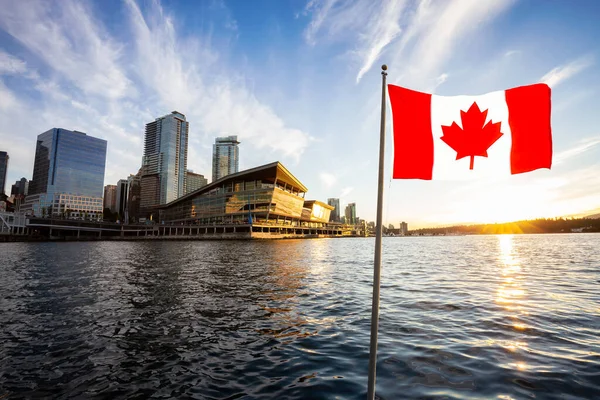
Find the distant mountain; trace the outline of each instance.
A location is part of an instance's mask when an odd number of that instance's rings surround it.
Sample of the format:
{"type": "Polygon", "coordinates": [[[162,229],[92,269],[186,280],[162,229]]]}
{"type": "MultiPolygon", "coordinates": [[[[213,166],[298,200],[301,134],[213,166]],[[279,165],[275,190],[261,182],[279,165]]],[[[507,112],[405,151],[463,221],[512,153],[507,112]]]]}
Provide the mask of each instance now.
{"type": "Polygon", "coordinates": [[[586,218],[589,218],[596,219],[600,218],[600,213],[596,213],[598,214],[587,215],[586,218]]]}

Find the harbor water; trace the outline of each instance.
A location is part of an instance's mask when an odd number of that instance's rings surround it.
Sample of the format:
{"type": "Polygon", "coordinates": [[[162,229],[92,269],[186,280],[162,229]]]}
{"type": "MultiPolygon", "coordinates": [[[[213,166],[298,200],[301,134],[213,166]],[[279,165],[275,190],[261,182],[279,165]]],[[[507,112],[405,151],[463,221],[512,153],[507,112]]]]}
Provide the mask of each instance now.
{"type": "MultiPolygon", "coordinates": [[[[302,399],[362,399],[366,398],[372,285],[374,238],[263,241],[174,241],[46,243],[0,243],[0,398],[91,398],[302,399]]],[[[524,235],[384,238],[377,380],[377,396],[382,399],[600,399],[600,234],[566,234],[562,235],[524,235]]]]}

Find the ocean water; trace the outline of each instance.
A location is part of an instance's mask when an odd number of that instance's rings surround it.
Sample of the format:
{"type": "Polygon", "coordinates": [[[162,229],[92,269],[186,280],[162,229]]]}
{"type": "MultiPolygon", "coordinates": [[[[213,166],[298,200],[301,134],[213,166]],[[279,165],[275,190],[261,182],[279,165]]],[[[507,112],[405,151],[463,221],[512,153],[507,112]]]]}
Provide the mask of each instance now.
{"type": "MultiPolygon", "coordinates": [[[[121,242],[63,243],[0,243],[0,398],[90,398],[305,399],[361,399],[366,398],[374,240],[366,238],[273,241],[121,242]]],[[[377,397],[385,399],[600,399],[600,234],[541,235],[384,238],[377,380],[377,397]]]]}

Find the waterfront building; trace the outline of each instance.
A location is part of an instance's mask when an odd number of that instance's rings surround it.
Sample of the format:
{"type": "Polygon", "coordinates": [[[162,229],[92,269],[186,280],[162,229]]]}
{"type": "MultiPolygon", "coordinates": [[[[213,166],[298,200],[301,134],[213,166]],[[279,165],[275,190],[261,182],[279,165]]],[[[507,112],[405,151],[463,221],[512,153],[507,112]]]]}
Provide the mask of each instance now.
{"type": "Polygon", "coordinates": [[[301,217],[301,221],[320,222],[329,222],[331,217],[330,214],[334,207],[326,203],[315,200],[305,200],[301,217]]]}
{"type": "Polygon", "coordinates": [[[24,177],[19,180],[18,180],[12,185],[11,190],[11,196],[15,196],[19,195],[26,196],[28,193],[29,185],[29,181],[25,178],[24,177]]]}
{"type": "Polygon", "coordinates": [[[58,128],[53,128],[37,136],[33,173],[33,178],[29,185],[29,193],[21,210],[37,216],[46,216],[87,219],[101,219],[103,208],[103,187],[105,168],[107,141],[87,135],[86,133],[58,128]]]}
{"type": "Polygon", "coordinates": [[[210,225],[217,224],[267,224],[297,226],[325,226],[329,220],[332,207],[324,203],[313,200],[305,200],[306,187],[278,161],[223,177],[185,196],[159,208],[160,224],[210,225]]]}
{"type": "Polygon", "coordinates": [[[356,205],[355,203],[351,203],[346,206],[345,211],[345,223],[350,225],[354,225],[357,224],[356,211],[356,205]]]}
{"type": "Polygon", "coordinates": [[[212,182],[216,181],[227,175],[239,172],[239,150],[238,145],[241,143],[237,140],[237,136],[228,136],[226,137],[222,137],[216,138],[215,143],[213,146],[212,175],[212,182]]]}
{"type": "Polygon", "coordinates": [[[127,179],[128,189],[127,203],[125,215],[125,223],[134,222],[139,222],[140,214],[140,206],[141,184],[141,168],[136,175],[131,174],[127,179]]]}
{"type": "Polygon", "coordinates": [[[5,189],[7,173],[8,167],[9,157],[8,153],[4,151],[0,151],[0,194],[5,194],[5,189]]]}
{"type": "Polygon", "coordinates": [[[400,234],[403,235],[408,235],[408,224],[406,222],[402,221],[400,225],[400,234]]]}
{"type": "Polygon", "coordinates": [[[128,179],[121,179],[117,182],[116,189],[116,211],[121,221],[125,218],[125,213],[127,206],[129,188],[128,187],[128,179]]]}
{"type": "Polygon", "coordinates": [[[141,207],[150,208],[171,202],[185,194],[185,173],[187,169],[187,160],[189,125],[185,116],[174,110],[172,113],[159,118],[147,124],[145,130],[144,153],[142,162],[141,193],[141,207]]]}
{"type": "Polygon", "coordinates": [[[106,185],[104,188],[103,205],[103,209],[104,209],[108,208],[113,214],[116,210],[116,204],[117,186],[115,185],[106,185]]]}
{"type": "Polygon", "coordinates": [[[202,187],[207,185],[208,181],[203,175],[195,173],[189,169],[186,173],[186,194],[190,193],[201,188],[202,187]]]}
{"type": "Polygon", "coordinates": [[[333,207],[335,208],[331,211],[331,222],[340,222],[340,205],[339,198],[330,198],[327,200],[327,204],[333,207]]]}

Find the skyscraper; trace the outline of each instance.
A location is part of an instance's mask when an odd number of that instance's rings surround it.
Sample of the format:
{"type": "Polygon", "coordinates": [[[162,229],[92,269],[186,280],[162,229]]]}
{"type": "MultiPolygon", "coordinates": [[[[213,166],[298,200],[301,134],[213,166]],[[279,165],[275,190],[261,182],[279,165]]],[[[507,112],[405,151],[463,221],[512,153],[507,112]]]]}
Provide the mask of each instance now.
{"type": "Polygon", "coordinates": [[[183,114],[173,110],[172,113],[156,119],[146,125],[145,133],[144,152],[142,164],[141,191],[141,207],[145,208],[168,203],[185,194],[185,173],[187,169],[187,157],[189,124],[183,114]]]}
{"type": "Polygon", "coordinates": [[[356,204],[354,203],[350,203],[346,206],[345,211],[345,218],[346,224],[354,225],[357,223],[356,212],[356,204]]]}
{"type": "Polygon", "coordinates": [[[18,180],[12,185],[11,190],[11,195],[21,195],[25,196],[28,194],[29,182],[25,177],[24,177],[19,180],[18,180]]]}
{"type": "Polygon", "coordinates": [[[119,219],[123,220],[127,206],[129,189],[128,184],[128,179],[122,179],[117,182],[116,188],[116,211],[119,215],[119,219]]]}
{"type": "Polygon", "coordinates": [[[330,221],[333,222],[340,222],[340,205],[339,198],[329,198],[327,201],[328,205],[335,207],[331,212],[330,217],[330,221]]]}
{"type": "Polygon", "coordinates": [[[128,188],[127,205],[124,220],[125,223],[134,222],[139,222],[140,212],[141,179],[141,175],[142,169],[140,169],[136,175],[131,174],[127,180],[128,184],[128,188]]]}
{"type": "Polygon", "coordinates": [[[6,151],[0,151],[0,194],[5,194],[5,187],[7,174],[9,157],[6,151]]]}
{"type": "Polygon", "coordinates": [[[194,173],[189,169],[186,173],[186,194],[194,191],[208,184],[207,179],[203,175],[194,173]]]}
{"type": "Polygon", "coordinates": [[[216,138],[215,143],[213,146],[213,159],[212,182],[213,182],[227,175],[239,172],[239,150],[238,145],[241,143],[237,140],[237,136],[229,136],[225,137],[216,138]]]}
{"type": "Polygon", "coordinates": [[[116,192],[117,188],[116,185],[107,185],[104,187],[103,208],[108,208],[111,212],[115,212],[116,210],[116,192]]]}
{"type": "Polygon", "coordinates": [[[408,224],[406,222],[402,221],[400,225],[400,233],[403,235],[408,235],[408,224]]]}
{"type": "Polygon", "coordinates": [[[54,128],[48,131],[38,135],[33,170],[33,178],[29,186],[29,195],[26,199],[23,210],[29,211],[38,216],[63,216],[99,219],[102,213],[102,201],[107,142],[105,140],[89,136],[82,132],[68,130],[60,128],[54,128]]]}

